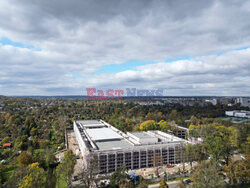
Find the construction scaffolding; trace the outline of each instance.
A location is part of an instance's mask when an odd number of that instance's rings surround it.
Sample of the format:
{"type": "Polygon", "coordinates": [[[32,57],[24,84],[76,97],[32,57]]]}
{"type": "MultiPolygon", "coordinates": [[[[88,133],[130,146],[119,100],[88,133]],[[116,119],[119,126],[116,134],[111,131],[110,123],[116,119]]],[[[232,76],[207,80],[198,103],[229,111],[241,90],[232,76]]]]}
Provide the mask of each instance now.
{"type": "Polygon", "coordinates": [[[85,121],[83,120],[74,122],[74,131],[84,160],[83,164],[87,165],[86,160],[93,157],[96,161],[97,159],[99,173],[112,173],[124,165],[126,169],[135,169],[146,168],[179,163],[183,161],[183,153],[186,145],[189,141],[158,131],[131,132],[126,134],[120,131],[112,126],[101,120],[85,121]]]}

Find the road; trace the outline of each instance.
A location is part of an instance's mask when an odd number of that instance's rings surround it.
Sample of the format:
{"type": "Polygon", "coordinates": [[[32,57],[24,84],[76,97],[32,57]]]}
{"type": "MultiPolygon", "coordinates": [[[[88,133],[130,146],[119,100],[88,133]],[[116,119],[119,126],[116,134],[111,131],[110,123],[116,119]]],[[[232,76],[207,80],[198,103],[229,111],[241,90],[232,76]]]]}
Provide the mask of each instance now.
{"type": "MultiPolygon", "coordinates": [[[[167,182],[167,184],[169,187],[170,188],[178,188],[178,184],[182,181],[173,181],[171,182],[167,182]]],[[[159,184],[155,184],[153,185],[149,185],[148,188],[157,188],[161,185],[159,184]]]]}
{"type": "MultiPolygon", "coordinates": [[[[73,151],[75,155],[79,156],[80,158],[76,160],[76,164],[74,168],[74,172],[72,177],[77,176],[77,178],[80,174],[82,170],[83,165],[82,162],[82,157],[77,141],[75,137],[74,131],[69,131],[67,132],[68,140],[68,145],[69,149],[73,151]]],[[[81,183],[78,179],[78,181],[73,181],[72,183],[72,187],[76,188],[78,187],[82,187],[81,183]]]]}
{"type": "MultiPolygon", "coordinates": [[[[166,184],[170,187],[168,188],[179,188],[179,183],[181,183],[181,181],[179,180],[177,181],[166,182],[168,183],[166,184]]],[[[161,185],[159,184],[155,184],[153,185],[149,185],[148,188],[157,188],[161,185]]],[[[192,182],[191,184],[185,186],[188,188],[192,186],[192,182]]]]}
{"type": "Polygon", "coordinates": [[[82,160],[81,158],[82,158],[81,154],[77,141],[75,137],[74,131],[68,131],[67,135],[68,137],[68,147],[69,147],[68,149],[72,150],[74,154],[80,157],[80,158],[81,159],[77,159],[76,164],[74,169],[74,173],[73,176],[77,176],[81,171],[83,166],[82,164],[82,160]]]}

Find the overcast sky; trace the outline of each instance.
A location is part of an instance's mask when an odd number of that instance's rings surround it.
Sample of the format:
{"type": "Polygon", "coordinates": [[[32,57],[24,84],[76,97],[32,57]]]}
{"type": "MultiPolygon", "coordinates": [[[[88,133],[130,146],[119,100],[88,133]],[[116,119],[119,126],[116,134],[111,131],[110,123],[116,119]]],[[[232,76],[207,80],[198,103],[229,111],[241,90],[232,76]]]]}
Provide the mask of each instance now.
{"type": "Polygon", "coordinates": [[[205,95],[250,96],[250,1],[238,0],[209,1],[195,0],[86,0],[2,0],[0,6],[0,95],[81,95],[86,94],[86,88],[93,87],[100,89],[123,89],[127,88],[148,89],[164,88],[164,95],[205,95]]]}

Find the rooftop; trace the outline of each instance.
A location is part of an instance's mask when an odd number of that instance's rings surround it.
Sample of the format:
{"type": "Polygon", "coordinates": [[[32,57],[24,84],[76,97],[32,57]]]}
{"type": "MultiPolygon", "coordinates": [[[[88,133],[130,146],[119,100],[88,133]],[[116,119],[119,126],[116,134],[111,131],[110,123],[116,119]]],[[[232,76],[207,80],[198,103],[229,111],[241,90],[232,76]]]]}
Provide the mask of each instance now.
{"type": "Polygon", "coordinates": [[[131,144],[131,143],[124,139],[120,139],[122,140],[105,141],[100,142],[96,142],[97,148],[98,146],[99,151],[111,150],[124,149],[131,149],[135,146],[131,144]]]}
{"type": "Polygon", "coordinates": [[[99,120],[79,120],[81,121],[77,121],[81,126],[86,127],[90,127],[88,128],[92,127],[94,128],[95,127],[105,127],[105,124],[99,120]]]}
{"type": "Polygon", "coordinates": [[[107,127],[104,128],[86,129],[86,131],[90,138],[95,141],[99,141],[112,140],[119,140],[123,138],[120,134],[117,133],[113,130],[109,128],[105,128],[107,127]]]}
{"type": "Polygon", "coordinates": [[[150,138],[154,137],[148,134],[146,133],[148,132],[142,131],[140,132],[129,132],[138,138],[141,139],[150,138]]]}
{"type": "Polygon", "coordinates": [[[4,142],[3,147],[10,147],[11,145],[11,143],[5,143],[4,142]]]}
{"type": "Polygon", "coordinates": [[[79,123],[83,125],[87,125],[92,124],[90,125],[94,124],[98,124],[101,123],[100,120],[78,120],[77,123],[79,123]]]}
{"type": "Polygon", "coordinates": [[[162,147],[168,145],[172,145],[177,144],[181,142],[189,142],[187,141],[160,131],[149,131],[133,132],[129,132],[126,134],[120,131],[114,127],[107,123],[101,120],[82,120],[80,121],[76,121],[76,124],[81,134],[82,138],[87,146],[91,151],[101,151],[131,149],[141,149],[147,147],[162,147]]]}

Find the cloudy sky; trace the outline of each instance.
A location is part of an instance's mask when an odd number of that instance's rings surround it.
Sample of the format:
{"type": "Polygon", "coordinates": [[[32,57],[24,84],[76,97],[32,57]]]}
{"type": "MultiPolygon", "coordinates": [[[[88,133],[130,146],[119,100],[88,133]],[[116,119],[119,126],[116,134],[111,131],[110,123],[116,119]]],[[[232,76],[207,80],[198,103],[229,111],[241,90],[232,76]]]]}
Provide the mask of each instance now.
{"type": "Polygon", "coordinates": [[[250,96],[250,1],[238,0],[205,1],[197,0],[111,0],[9,0],[0,2],[0,95],[81,95],[86,94],[86,88],[93,87],[100,89],[123,89],[127,88],[148,89],[164,88],[164,95],[222,95],[231,96],[235,95],[250,96]]]}

